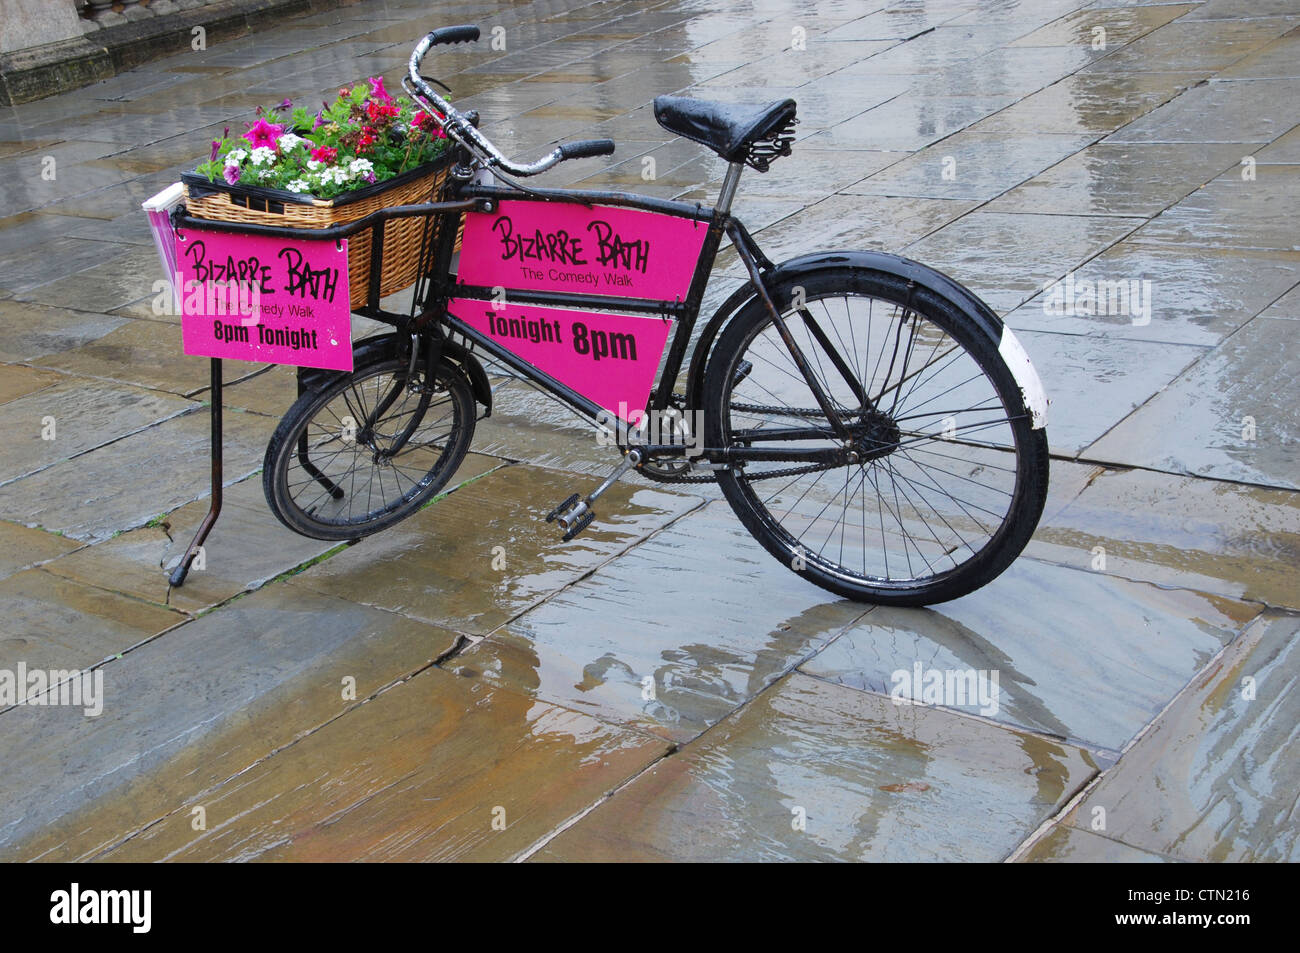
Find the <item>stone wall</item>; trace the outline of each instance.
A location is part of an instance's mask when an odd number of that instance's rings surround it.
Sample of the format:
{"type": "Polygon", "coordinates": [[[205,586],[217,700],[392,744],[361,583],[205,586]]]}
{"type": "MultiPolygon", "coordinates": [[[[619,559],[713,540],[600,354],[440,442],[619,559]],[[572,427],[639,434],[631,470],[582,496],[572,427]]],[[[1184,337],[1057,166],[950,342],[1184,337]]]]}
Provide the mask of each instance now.
{"type": "Polygon", "coordinates": [[[208,43],[243,34],[291,14],[343,6],[356,0],[0,0],[0,106],[20,104],[94,83],[148,61],[189,47],[194,26],[204,26],[208,43]]]}

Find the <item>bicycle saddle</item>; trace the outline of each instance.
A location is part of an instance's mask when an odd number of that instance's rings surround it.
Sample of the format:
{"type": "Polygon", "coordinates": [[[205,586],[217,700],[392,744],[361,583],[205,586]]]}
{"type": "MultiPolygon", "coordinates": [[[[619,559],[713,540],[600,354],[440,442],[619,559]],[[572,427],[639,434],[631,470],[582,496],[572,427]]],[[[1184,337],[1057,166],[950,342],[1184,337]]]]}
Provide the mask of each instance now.
{"type": "Polygon", "coordinates": [[[761,172],[766,172],[772,159],[779,155],[790,155],[797,103],[791,99],[776,101],[757,108],[689,98],[663,95],[654,99],[654,113],[659,124],[669,131],[709,147],[729,162],[742,161],[761,172]]]}

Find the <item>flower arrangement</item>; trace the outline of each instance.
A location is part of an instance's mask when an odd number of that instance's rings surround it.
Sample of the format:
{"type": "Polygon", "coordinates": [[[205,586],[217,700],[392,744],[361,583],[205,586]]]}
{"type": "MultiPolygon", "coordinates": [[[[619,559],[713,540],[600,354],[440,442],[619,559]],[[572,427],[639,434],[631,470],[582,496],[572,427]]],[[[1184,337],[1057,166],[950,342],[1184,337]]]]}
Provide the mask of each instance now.
{"type": "Polygon", "coordinates": [[[223,180],[228,184],[278,189],[327,199],[398,175],[436,159],[446,151],[448,143],[434,116],[416,108],[406,97],[395,98],[386,91],[382,77],[371,77],[366,83],[340,89],[338,98],[314,114],[285,100],[270,110],[257,109],[259,118],[241,135],[231,138],[228,127],[220,140],[214,140],[209,160],[198,165],[196,171],[212,182],[223,180]]]}

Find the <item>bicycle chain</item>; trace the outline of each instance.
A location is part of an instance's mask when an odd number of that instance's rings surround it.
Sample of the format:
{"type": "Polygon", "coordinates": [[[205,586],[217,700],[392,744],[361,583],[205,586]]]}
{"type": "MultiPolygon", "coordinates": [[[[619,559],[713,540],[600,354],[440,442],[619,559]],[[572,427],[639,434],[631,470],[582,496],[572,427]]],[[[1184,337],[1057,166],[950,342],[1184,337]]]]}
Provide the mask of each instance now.
{"type": "MultiPolygon", "coordinates": [[[[778,470],[767,471],[747,477],[751,482],[755,480],[777,478],[785,476],[793,476],[835,469],[842,465],[832,464],[811,464],[800,467],[795,467],[778,470]]],[[[638,472],[656,482],[669,483],[701,484],[715,482],[716,476],[693,475],[669,476],[661,471],[652,471],[638,467],[638,472]]]]}
{"type": "MultiPolygon", "coordinates": [[[[821,417],[825,414],[818,408],[796,408],[732,403],[731,409],[747,412],[771,414],[798,417],[821,417]]],[[[644,465],[636,469],[652,481],[664,483],[699,484],[716,482],[716,475],[670,475],[662,471],[648,469],[644,465]]],[[[824,471],[837,468],[836,464],[813,464],[804,466],[763,472],[750,478],[751,480],[776,478],[824,471]]]]}

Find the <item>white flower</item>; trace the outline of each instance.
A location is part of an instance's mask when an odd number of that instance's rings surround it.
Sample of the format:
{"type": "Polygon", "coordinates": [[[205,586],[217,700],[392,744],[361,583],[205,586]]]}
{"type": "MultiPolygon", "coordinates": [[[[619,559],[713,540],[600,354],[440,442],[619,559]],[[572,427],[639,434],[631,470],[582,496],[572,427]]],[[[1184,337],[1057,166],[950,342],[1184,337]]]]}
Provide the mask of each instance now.
{"type": "Polygon", "coordinates": [[[257,147],[252,150],[251,159],[253,165],[258,166],[275,162],[275,154],[273,150],[267,147],[257,147]]]}
{"type": "Polygon", "coordinates": [[[311,177],[319,186],[340,185],[345,184],[349,179],[349,174],[343,167],[335,167],[322,169],[311,177]]]}
{"type": "Polygon", "coordinates": [[[289,182],[286,187],[288,191],[303,193],[310,192],[311,188],[308,182],[300,178],[289,182]]]}
{"type": "Polygon", "coordinates": [[[241,149],[233,149],[226,155],[225,160],[227,166],[237,166],[244,161],[248,157],[248,153],[241,149]]]}
{"type": "Polygon", "coordinates": [[[309,159],[307,163],[307,168],[311,171],[315,171],[321,168],[322,164],[320,161],[313,159],[309,159]]]}
{"type": "Polygon", "coordinates": [[[308,141],[292,133],[286,133],[278,139],[279,148],[287,150],[308,141]]]}
{"type": "Polygon", "coordinates": [[[354,176],[373,171],[373,165],[371,161],[363,158],[356,158],[349,163],[348,170],[354,176]]]}

